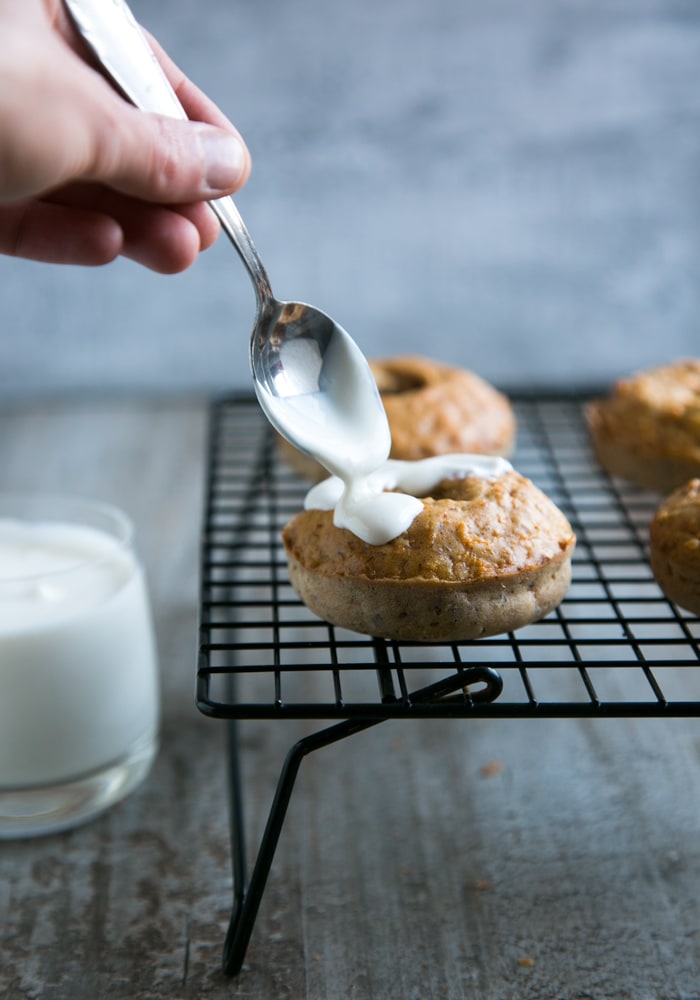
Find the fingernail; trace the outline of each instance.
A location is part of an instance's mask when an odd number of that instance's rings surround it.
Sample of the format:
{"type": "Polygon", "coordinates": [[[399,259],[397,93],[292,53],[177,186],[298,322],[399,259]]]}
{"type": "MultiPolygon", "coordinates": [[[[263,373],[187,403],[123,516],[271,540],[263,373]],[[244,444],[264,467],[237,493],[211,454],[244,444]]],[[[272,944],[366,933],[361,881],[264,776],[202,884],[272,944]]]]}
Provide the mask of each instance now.
{"type": "Polygon", "coordinates": [[[247,165],[247,154],[243,143],[235,136],[222,130],[202,129],[199,133],[204,162],[204,182],[209,189],[209,193],[214,194],[229,190],[239,185],[247,165]]]}

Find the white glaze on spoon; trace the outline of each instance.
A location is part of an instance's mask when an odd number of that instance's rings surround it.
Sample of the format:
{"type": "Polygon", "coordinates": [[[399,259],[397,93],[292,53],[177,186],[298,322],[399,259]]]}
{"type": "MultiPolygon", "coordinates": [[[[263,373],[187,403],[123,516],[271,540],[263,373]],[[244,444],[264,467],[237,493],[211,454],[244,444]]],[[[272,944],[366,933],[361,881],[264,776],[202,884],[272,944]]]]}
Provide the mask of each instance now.
{"type": "Polygon", "coordinates": [[[270,393],[265,398],[265,412],[278,431],[295,445],[311,455],[332,474],[346,481],[369,474],[384,463],[390,453],[391,439],[387,418],[373,377],[364,357],[355,343],[345,338],[335,337],[322,356],[318,345],[310,339],[296,338],[285,341],[279,349],[280,372],[276,376],[277,395],[270,393]],[[321,391],[300,391],[301,380],[298,373],[308,373],[308,385],[320,384],[321,391]],[[285,392],[285,379],[290,382],[289,393],[285,392]]]}
{"type": "Polygon", "coordinates": [[[364,355],[350,338],[334,338],[322,356],[319,345],[311,339],[300,337],[283,341],[279,346],[275,386],[278,393],[265,396],[265,412],[278,431],[296,446],[301,448],[331,473],[331,478],[313,488],[306,497],[305,507],[334,510],[334,525],[347,529],[369,544],[378,545],[392,540],[408,528],[424,505],[414,494],[425,496],[440,480],[471,475],[494,478],[511,468],[505,459],[476,455],[456,455],[438,456],[417,462],[390,461],[391,433],[379,393],[364,355]],[[321,391],[303,391],[303,384],[318,385],[321,391]]]}

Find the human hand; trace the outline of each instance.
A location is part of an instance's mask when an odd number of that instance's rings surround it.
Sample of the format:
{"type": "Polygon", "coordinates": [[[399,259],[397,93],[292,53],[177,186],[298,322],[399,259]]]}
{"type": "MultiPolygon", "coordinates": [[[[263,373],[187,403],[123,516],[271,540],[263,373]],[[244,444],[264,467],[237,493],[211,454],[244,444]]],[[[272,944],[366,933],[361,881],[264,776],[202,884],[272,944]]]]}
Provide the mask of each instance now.
{"type": "Polygon", "coordinates": [[[102,77],[70,21],[60,0],[0,0],[0,253],[51,263],[100,265],[122,255],[164,274],[185,270],[216,238],[220,227],[206,201],[238,190],[247,181],[251,159],[241,137],[221,111],[179,70],[153,39],[149,39],[191,122],[145,113],[134,108],[102,77]]]}

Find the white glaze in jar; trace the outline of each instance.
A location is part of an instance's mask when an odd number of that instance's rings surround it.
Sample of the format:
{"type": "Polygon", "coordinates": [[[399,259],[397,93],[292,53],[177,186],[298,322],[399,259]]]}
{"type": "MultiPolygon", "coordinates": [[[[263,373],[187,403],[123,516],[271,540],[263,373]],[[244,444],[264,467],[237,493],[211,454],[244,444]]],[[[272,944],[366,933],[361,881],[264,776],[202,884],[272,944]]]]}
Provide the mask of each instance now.
{"type": "MultiPolygon", "coordinates": [[[[120,512],[100,504],[95,509],[106,527],[79,522],[72,512],[69,520],[25,519],[18,516],[2,516],[4,504],[0,498],[0,794],[75,781],[109,767],[156,743],[159,717],[159,696],[155,645],[143,570],[133,548],[130,523],[120,512]]],[[[62,500],[48,501],[47,507],[55,506],[60,519],[62,500]]],[[[82,507],[68,504],[73,512],[82,507]]]]}

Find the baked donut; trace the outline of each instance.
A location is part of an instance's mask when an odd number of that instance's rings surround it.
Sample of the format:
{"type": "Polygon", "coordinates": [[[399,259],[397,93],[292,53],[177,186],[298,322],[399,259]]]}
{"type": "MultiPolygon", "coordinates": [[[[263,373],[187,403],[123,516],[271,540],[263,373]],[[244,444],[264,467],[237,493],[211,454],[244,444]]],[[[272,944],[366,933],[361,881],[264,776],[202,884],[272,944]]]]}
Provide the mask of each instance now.
{"type": "Polygon", "coordinates": [[[609,397],[592,401],[587,407],[585,413],[594,449],[600,463],[608,472],[620,476],[641,487],[666,494],[691,478],[700,475],[700,359],[683,359],[676,362],[637,373],[629,378],[617,381],[609,397]]]}
{"type": "Polygon", "coordinates": [[[295,516],[282,530],[291,583],[304,603],[318,616],[335,625],[369,635],[409,641],[461,641],[511,631],[544,617],[560,603],[569,585],[575,536],[564,514],[532,482],[512,470],[492,478],[474,475],[441,481],[422,500],[422,508],[407,530],[386,544],[370,545],[348,530],[334,526],[332,510],[307,509],[295,516]]]}
{"type": "Polygon", "coordinates": [[[670,600],[695,614],[700,614],[700,479],[695,478],[678,488],[660,504],[650,525],[650,561],[653,574],[662,591],[670,600]]]}
{"type": "MultiPolygon", "coordinates": [[[[469,371],[416,356],[401,356],[387,359],[371,359],[369,363],[385,407],[392,439],[391,458],[399,460],[416,460],[440,454],[463,453],[510,456],[515,448],[516,420],[509,400],[481,377],[469,371]]],[[[306,479],[316,482],[328,475],[327,471],[315,460],[280,437],[280,450],[287,463],[306,479]]]]}

